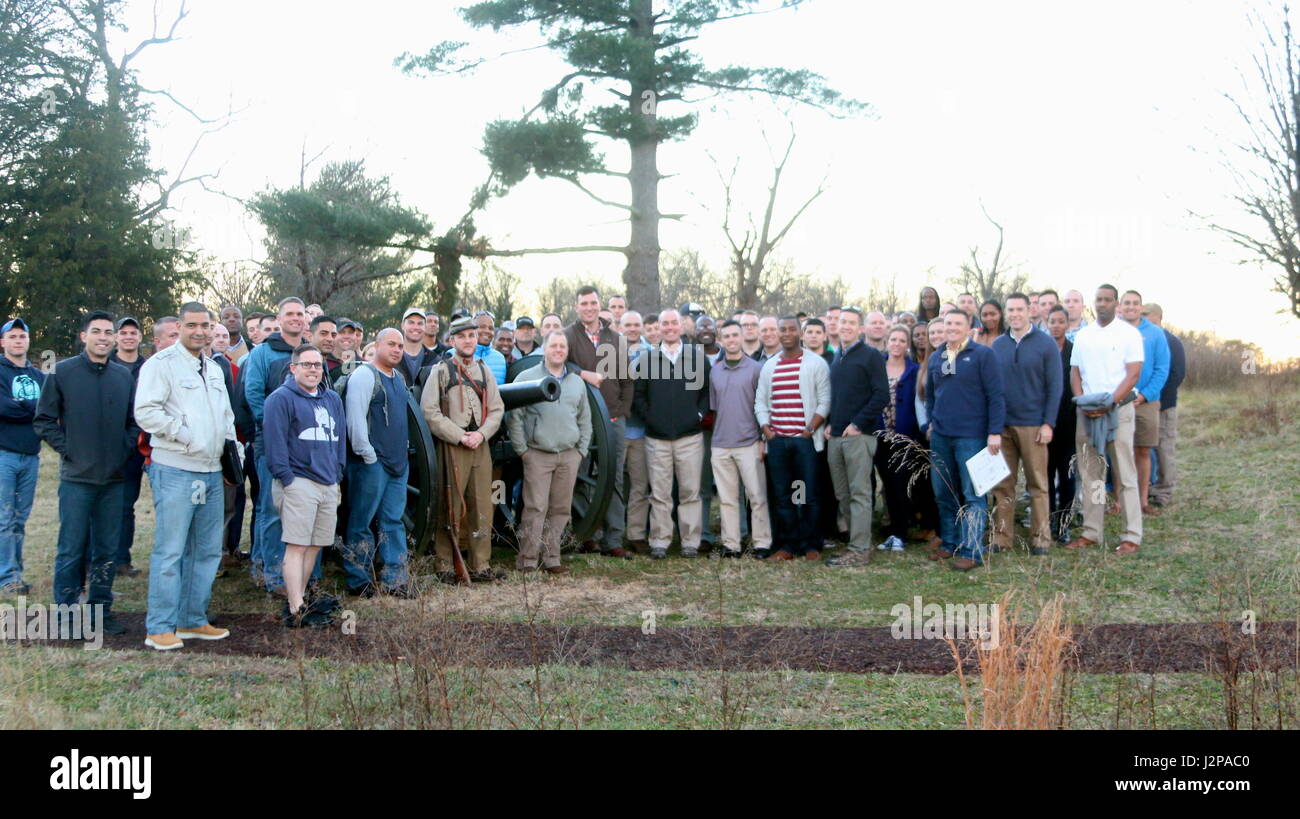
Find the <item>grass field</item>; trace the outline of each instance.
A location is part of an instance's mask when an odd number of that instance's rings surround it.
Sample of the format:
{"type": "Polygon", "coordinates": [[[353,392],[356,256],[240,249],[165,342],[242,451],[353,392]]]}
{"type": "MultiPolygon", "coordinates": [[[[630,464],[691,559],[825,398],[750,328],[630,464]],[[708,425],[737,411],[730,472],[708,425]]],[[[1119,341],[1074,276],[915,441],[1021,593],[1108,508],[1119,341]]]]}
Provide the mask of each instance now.
{"type": "MultiPolygon", "coordinates": [[[[1189,392],[1180,397],[1180,481],[1174,506],[1147,523],[1140,553],[1122,559],[1105,550],[1032,557],[1025,552],[992,555],[986,568],[961,574],[926,560],[919,548],[879,554],[870,566],[839,569],[799,562],[771,565],[754,561],[616,561],[588,555],[566,558],[573,573],[558,580],[459,589],[426,583],[424,604],[451,618],[640,626],[644,611],[654,610],[659,626],[737,624],[823,626],[888,626],[891,607],[920,595],[928,603],[991,603],[1012,589],[1030,619],[1043,602],[1061,594],[1068,622],[1085,624],[1238,621],[1248,609],[1260,620],[1300,621],[1300,431],[1300,387],[1295,380],[1243,376],[1239,390],[1189,392]]],[[[651,672],[547,665],[525,670],[426,667],[203,656],[201,646],[165,655],[17,647],[0,645],[0,727],[629,727],[964,727],[967,714],[955,676],[822,674],[775,669],[769,672],[651,672]]],[[[1058,723],[1082,728],[1228,727],[1223,680],[1210,674],[1074,675],[1061,695],[1058,723]]],[[[34,601],[48,600],[57,527],[57,462],[47,450],[28,534],[25,563],[34,601]]],[[[1296,727],[1299,698],[1294,671],[1281,676],[1245,675],[1237,681],[1235,724],[1296,727]]],[[[213,611],[272,613],[277,607],[242,576],[217,580],[213,611]]],[[[359,619],[401,621],[414,602],[380,600],[347,602],[359,619]]],[[[137,508],[136,564],[145,568],[152,540],[153,516],[147,481],[137,508]]],[[[144,576],[115,583],[119,611],[143,611],[148,582],[144,576]]],[[[417,573],[429,574],[428,561],[418,561],[417,573]]],[[[1108,539],[1117,521],[1108,517],[1108,539]]]]}

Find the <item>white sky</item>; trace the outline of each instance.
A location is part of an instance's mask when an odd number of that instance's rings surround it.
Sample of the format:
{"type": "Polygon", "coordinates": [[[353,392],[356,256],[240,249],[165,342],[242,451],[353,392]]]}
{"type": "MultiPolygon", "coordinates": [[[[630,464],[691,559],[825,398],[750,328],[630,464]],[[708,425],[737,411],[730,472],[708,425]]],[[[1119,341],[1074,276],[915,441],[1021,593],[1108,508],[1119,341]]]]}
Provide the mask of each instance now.
{"type": "MultiPolygon", "coordinates": [[[[864,295],[873,278],[896,275],[910,302],[922,284],[933,283],[947,299],[956,294],[947,282],[974,243],[991,250],[994,237],[980,210],[981,201],[1007,229],[1007,254],[1031,273],[1031,285],[1091,292],[1105,280],[1163,304],[1169,322],[1260,343],[1270,357],[1300,356],[1300,322],[1278,314],[1286,300],[1268,292],[1273,273],[1235,263],[1242,255],[1188,211],[1232,216],[1232,186],[1216,157],[1242,130],[1220,94],[1241,88],[1238,67],[1247,65],[1257,39],[1239,2],[1048,3],[982,2],[886,3],[862,0],[815,0],[806,7],[717,25],[694,44],[708,65],[745,64],[811,69],[827,76],[832,86],[873,106],[875,117],[838,121],[806,108],[790,112],[800,136],[781,190],[788,214],[827,175],[830,189],[805,215],[779,250],[802,270],[844,275],[864,295]]],[[[221,170],[215,186],[237,197],[296,183],[300,150],[327,152],[321,161],[365,158],[369,172],[389,175],[404,200],[444,227],[462,215],[470,192],[487,174],[478,150],[485,122],[522,113],[564,70],[546,50],[504,57],[466,77],[408,78],[392,65],[396,56],[448,39],[470,41],[467,53],[492,54],[537,43],[534,32],[498,35],[468,29],[454,12],[459,2],[198,0],[181,29],[181,42],[149,49],[137,62],[145,86],[164,87],[207,116],[245,107],[229,128],[205,138],[188,172],[221,170]]],[[[776,105],[716,97],[693,103],[702,123],[690,141],[660,147],[660,171],[678,175],[660,184],[661,209],[688,213],[682,223],[662,223],[663,248],[696,247],[718,268],[727,261],[719,214],[720,185],[706,150],[728,166],[740,158],[746,207],[761,209],[771,166],[759,129],[783,147],[787,127],[776,105]]],[[[564,182],[529,180],[479,218],[480,229],[500,248],[626,243],[621,212],[600,206],[564,182]]],[[[191,185],[174,199],[177,221],[191,226],[197,247],[222,259],[261,258],[261,231],[236,203],[191,185]]],[[[618,283],[624,262],[620,254],[581,254],[499,260],[521,275],[528,290],[556,274],[587,274],[618,283]]],[[[176,173],[200,126],[162,100],[152,137],[157,164],[176,173]]],[[[152,1],[133,5],[131,42],[148,32],[152,1]]],[[[626,182],[597,178],[589,186],[611,199],[626,199],[626,182]]],[[[611,168],[626,168],[626,150],[608,145],[611,168]]],[[[680,103],[660,107],[670,117],[688,109],[680,103]]]]}

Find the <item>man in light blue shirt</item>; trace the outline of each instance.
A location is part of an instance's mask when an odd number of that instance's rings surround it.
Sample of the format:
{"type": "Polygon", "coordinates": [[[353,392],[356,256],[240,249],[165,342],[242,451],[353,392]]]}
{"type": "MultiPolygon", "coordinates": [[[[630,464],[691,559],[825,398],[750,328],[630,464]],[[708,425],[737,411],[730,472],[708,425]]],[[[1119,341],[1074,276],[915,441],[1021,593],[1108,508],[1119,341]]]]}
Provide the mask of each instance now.
{"type": "Polygon", "coordinates": [[[491,312],[482,309],[474,317],[477,329],[477,344],[474,358],[482,359],[495,378],[498,385],[506,384],[507,363],[502,353],[495,349],[492,345],[495,338],[495,318],[491,312]]]}

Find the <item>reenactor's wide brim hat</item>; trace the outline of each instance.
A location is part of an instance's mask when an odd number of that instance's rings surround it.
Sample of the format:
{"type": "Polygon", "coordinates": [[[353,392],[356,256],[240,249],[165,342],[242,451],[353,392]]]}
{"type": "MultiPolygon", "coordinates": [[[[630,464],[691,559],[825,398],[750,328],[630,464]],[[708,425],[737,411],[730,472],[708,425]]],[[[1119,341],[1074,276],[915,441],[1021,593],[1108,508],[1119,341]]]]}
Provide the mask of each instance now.
{"type": "Polygon", "coordinates": [[[448,338],[452,337],[465,330],[473,330],[477,331],[477,325],[473,318],[468,316],[464,316],[456,319],[450,323],[448,330],[448,338]]]}

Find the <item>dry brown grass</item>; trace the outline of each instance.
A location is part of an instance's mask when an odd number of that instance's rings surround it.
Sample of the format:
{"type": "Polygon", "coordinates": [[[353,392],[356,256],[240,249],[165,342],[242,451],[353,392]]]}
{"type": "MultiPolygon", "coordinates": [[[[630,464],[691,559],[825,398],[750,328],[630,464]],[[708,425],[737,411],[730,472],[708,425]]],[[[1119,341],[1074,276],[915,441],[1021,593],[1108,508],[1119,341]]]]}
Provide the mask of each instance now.
{"type": "MultiPolygon", "coordinates": [[[[1014,599],[1015,591],[1008,591],[1000,598],[997,614],[998,638],[996,646],[985,648],[979,639],[971,642],[980,670],[980,716],[977,726],[986,729],[1050,729],[1060,725],[1061,689],[1066,664],[1073,644],[1071,627],[1065,622],[1063,595],[1057,595],[1043,606],[1032,626],[1025,628],[1020,627],[1021,606],[1014,599]]],[[[960,682],[968,729],[977,727],[975,709],[971,698],[962,654],[954,640],[948,639],[960,682]]]]}

